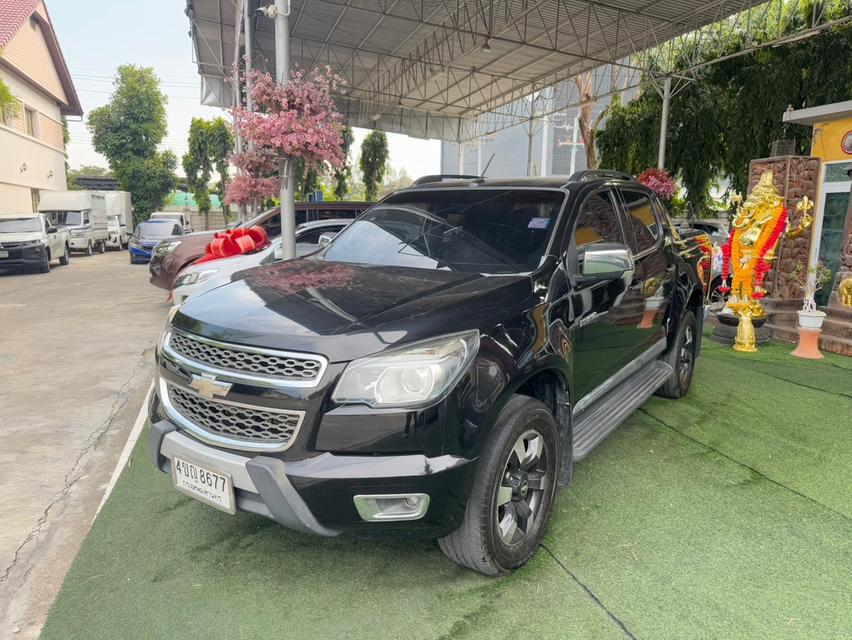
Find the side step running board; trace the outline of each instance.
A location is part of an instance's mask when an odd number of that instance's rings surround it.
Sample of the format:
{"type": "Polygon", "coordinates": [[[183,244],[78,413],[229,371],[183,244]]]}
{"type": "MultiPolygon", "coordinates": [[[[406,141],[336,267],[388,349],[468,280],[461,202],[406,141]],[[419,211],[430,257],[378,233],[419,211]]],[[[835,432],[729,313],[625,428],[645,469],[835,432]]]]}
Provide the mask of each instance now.
{"type": "Polygon", "coordinates": [[[655,392],[673,373],[672,366],[657,359],[611,390],[577,415],[573,415],[573,459],[578,462],[587,455],[655,392]]]}

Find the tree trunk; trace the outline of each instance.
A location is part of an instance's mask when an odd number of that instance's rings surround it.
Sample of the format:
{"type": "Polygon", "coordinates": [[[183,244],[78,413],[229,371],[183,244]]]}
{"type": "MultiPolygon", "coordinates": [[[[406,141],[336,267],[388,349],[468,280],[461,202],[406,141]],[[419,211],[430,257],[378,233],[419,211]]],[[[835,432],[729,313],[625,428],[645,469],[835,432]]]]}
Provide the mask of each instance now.
{"type": "Polygon", "coordinates": [[[595,143],[595,126],[592,119],[595,100],[593,89],[593,72],[586,72],[578,75],[574,79],[579,91],[581,103],[578,119],[580,134],[584,144],[587,168],[594,169],[599,165],[595,143]]]}

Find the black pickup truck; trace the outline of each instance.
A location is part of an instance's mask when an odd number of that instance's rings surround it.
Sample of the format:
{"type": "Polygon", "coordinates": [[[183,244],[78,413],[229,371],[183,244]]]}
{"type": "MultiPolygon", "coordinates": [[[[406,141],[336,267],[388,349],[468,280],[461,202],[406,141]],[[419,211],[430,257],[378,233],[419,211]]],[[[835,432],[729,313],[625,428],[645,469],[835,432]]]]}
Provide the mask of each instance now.
{"type": "Polygon", "coordinates": [[[676,399],[687,393],[699,348],[703,315],[702,254],[695,242],[680,238],[654,194],[625,174],[588,170],[569,177],[501,179],[431,177],[378,202],[316,254],[238,273],[232,282],[190,299],[173,315],[157,351],[158,376],[150,407],[150,456],[180,491],[229,513],[239,510],[260,514],[294,529],[329,536],[341,534],[423,536],[435,539],[450,559],[485,574],[500,575],[518,568],[533,555],[547,527],[557,489],[569,484],[572,468],[653,393],[676,399]]]}

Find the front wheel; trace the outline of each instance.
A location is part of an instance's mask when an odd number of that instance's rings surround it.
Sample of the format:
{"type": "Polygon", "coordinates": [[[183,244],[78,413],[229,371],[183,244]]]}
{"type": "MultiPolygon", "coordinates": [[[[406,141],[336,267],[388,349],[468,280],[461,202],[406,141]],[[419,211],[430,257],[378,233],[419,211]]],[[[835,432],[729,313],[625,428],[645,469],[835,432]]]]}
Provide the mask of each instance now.
{"type": "Polygon", "coordinates": [[[700,337],[698,333],[696,318],[692,311],[687,311],[683,314],[670,350],[662,359],[673,368],[673,373],[663,386],[658,389],[656,394],[666,398],[678,399],[686,395],[690,386],[700,337]]]}
{"type": "Polygon", "coordinates": [[[87,244],[85,251],[85,255],[90,257],[93,253],[93,247],[91,242],[90,240],[87,244]]]}
{"type": "Polygon", "coordinates": [[[70,261],[70,247],[66,244],[64,248],[64,253],[59,259],[60,264],[64,266],[68,265],[70,261]]]}
{"type": "Polygon", "coordinates": [[[544,404],[532,398],[518,395],[511,398],[500,414],[478,463],[477,471],[462,523],[458,529],[439,541],[440,548],[450,559],[461,565],[490,576],[504,575],[520,567],[528,561],[536,551],[545,532],[552,512],[558,474],[558,430],[552,414],[544,404]]]}
{"type": "Polygon", "coordinates": [[[50,272],[50,263],[51,259],[49,251],[45,250],[43,256],[43,261],[39,268],[41,273],[46,273],[50,272]]]}
{"type": "Polygon", "coordinates": [[[98,247],[98,252],[102,254],[106,253],[106,241],[102,240],[101,240],[98,247]]]}

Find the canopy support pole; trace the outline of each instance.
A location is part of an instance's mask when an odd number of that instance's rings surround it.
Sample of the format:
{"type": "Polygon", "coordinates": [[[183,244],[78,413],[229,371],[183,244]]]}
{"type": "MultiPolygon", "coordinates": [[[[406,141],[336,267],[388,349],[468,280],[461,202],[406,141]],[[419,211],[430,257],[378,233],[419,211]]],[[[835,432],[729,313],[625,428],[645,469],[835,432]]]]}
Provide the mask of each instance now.
{"type": "Polygon", "coordinates": [[[669,105],[671,94],[671,76],[666,76],[664,82],[662,97],[662,104],[658,158],[658,163],[657,167],[661,170],[665,168],[666,150],[669,109],[669,105]]]}
{"type": "MultiPolygon", "coordinates": [[[[294,163],[292,159],[282,156],[279,159],[279,188],[281,219],[282,247],[284,260],[296,257],[295,234],[294,175],[294,163]]],[[[275,32],[275,41],[276,81],[281,86],[286,85],[289,81],[290,58],[289,45],[289,0],[275,0],[275,7],[276,11],[274,20],[275,32]]]]}

